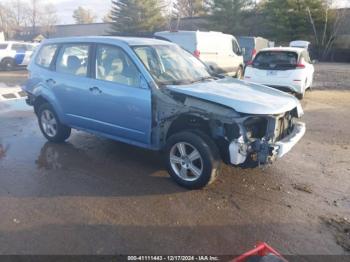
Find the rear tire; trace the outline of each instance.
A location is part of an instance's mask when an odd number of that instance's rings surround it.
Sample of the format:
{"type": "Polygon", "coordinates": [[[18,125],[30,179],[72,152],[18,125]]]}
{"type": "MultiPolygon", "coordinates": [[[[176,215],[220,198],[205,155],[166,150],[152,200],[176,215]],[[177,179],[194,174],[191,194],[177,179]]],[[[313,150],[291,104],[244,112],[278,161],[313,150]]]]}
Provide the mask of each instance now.
{"type": "Polygon", "coordinates": [[[240,65],[236,73],[236,78],[239,79],[243,79],[244,71],[242,67],[240,65]]]}
{"type": "Polygon", "coordinates": [[[206,135],[199,131],[194,131],[186,131],[174,134],[168,139],[165,152],[166,152],[166,161],[168,172],[177,184],[188,189],[200,189],[213,182],[218,175],[219,175],[221,162],[218,149],[213,141],[206,135]]]}
{"type": "Polygon", "coordinates": [[[304,93],[297,93],[296,96],[299,100],[303,100],[303,99],[305,95],[305,91],[302,92],[304,93]]]}
{"type": "Polygon", "coordinates": [[[2,68],[6,71],[10,71],[14,69],[15,65],[15,61],[11,58],[6,58],[2,60],[1,64],[2,68]]]}
{"type": "Polygon", "coordinates": [[[59,119],[58,119],[57,115],[51,105],[47,103],[43,103],[39,108],[38,113],[38,120],[41,131],[46,138],[48,140],[55,143],[61,143],[68,139],[71,133],[71,128],[60,123],[59,119]]]}
{"type": "Polygon", "coordinates": [[[302,93],[297,93],[296,96],[299,100],[302,100],[305,96],[306,89],[308,88],[307,86],[307,82],[308,82],[306,78],[303,89],[302,90],[301,89],[302,93]]]}

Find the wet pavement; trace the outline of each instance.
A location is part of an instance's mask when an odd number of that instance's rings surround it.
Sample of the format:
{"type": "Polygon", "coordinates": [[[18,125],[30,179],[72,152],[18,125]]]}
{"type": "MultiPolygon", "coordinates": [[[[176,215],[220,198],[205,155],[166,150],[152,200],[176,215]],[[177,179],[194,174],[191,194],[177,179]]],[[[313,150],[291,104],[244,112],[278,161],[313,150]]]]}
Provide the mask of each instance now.
{"type": "MultiPolygon", "coordinates": [[[[350,91],[310,91],[303,102],[307,132],[302,141],[287,155],[273,165],[262,169],[244,169],[223,166],[223,174],[215,183],[203,190],[187,191],[173,183],[164,168],[161,153],[148,151],[74,130],[66,144],[54,144],[47,142],[41,134],[34,113],[21,99],[0,103],[0,254],[238,254],[250,249],[259,241],[265,241],[284,254],[348,254],[342,246],[338,244],[336,234],[324,222],[326,218],[350,219],[350,122],[348,117],[350,110],[350,91]]],[[[12,75],[6,81],[16,83],[12,75]]],[[[0,82],[6,78],[0,72],[0,82]]],[[[16,77],[19,86],[21,80],[16,77]]]]}

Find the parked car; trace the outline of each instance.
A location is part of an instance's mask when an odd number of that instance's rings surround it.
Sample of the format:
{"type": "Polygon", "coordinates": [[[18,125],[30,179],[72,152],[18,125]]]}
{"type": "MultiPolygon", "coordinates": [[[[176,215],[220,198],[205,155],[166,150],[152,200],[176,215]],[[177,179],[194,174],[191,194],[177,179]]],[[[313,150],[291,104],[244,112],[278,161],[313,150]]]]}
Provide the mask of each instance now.
{"type": "Polygon", "coordinates": [[[248,61],[252,61],[257,53],[258,52],[262,49],[270,47],[269,46],[269,40],[266,39],[261,37],[242,36],[237,38],[240,46],[243,51],[244,49],[243,55],[245,65],[248,61]]]}
{"type": "Polygon", "coordinates": [[[20,42],[9,41],[7,42],[0,42],[0,67],[5,70],[11,70],[15,68],[17,66],[24,66],[28,65],[29,62],[34,49],[35,49],[35,45],[30,43],[20,42]]]}
{"type": "Polygon", "coordinates": [[[307,89],[311,87],[313,81],[314,71],[314,67],[311,61],[307,50],[299,48],[285,47],[279,47],[275,48],[267,48],[260,51],[256,56],[252,62],[248,63],[247,67],[246,67],[244,79],[249,82],[260,83],[272,87],[295,93],[299,100],[303,98],[307,89]]]}
{"type": "Polygon", "coordinates": [[[28,96],[27,103],[33,106],[43,135],[51,142],[62,142],[69,138],[72,128],[83,130],[102,136],[152,150],[163,150],[170,175],[178,184],[191,189],[203,187],[213,181],[220,171],[219,167],[222,160],[234,166],[244,165],[249,166],[263,165],[284,155],[301,139],[305,131],[305,125],[297,120],[303,113],[299,101],[291,95],[261,85],[248,83],[228,77],[213,76],[202,62],[175,44],[154,39],[105,37],[78,37],[46,40],[36,52],[28,68],[30,77],[24,88],[28,96]]]}
{"type": "Polygon", "coordinates": [[[311,42],[303,40],[294,40],[296,41],[291,41],[289,45],[290,47],[301,48],[307,50],[309,54],[311,60],[315,59],[317,56],[315,52],[315,50],[311,42]]]}
{"type": "Polygon", "coordinates": [[[240,47],[235,37],[231,35],[218,32],[184,31],[165,31],[161,32],[156,32],[154,37],[173,42],[177,44],[201,60],[212,69],[215,73],[220,74],[234,76],[240,79],[243,75],[244,68],[243,55],[240,47]]]}

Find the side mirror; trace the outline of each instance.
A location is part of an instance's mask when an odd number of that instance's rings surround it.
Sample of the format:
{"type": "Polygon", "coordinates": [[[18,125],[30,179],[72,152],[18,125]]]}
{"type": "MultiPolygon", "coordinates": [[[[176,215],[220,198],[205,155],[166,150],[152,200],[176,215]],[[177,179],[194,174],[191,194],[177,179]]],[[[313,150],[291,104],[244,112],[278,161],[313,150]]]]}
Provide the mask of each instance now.
{"type": "Polygon", "coordinates": [[[244,55],[246,54],[246,49],[245,48],[241,48],[241,54],[244,55]]]}
{"type": "Polygon", "coordinates": [[[318,63],[318,60],[314,60],[316,59],[312,60],[312,64],[314,64],[318,63]]]}

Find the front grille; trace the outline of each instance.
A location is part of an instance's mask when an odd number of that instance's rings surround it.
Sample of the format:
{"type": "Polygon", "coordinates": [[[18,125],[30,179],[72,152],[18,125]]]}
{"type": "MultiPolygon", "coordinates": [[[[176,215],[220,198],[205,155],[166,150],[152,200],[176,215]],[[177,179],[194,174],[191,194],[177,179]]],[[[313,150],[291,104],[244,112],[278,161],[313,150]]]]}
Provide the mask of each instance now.
{"type": "Polygon", "coordinates": [[[276,120],[276,124],[275,135],[276,138],[275,141],[278,141],[284,138],[289,135],[292,130],[293,126],[293,124],[292,117],[290,112],[287,112],[285,115],[276,120]]]}

